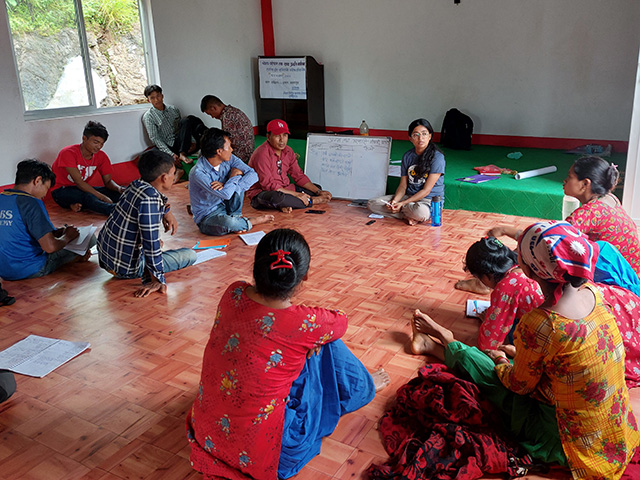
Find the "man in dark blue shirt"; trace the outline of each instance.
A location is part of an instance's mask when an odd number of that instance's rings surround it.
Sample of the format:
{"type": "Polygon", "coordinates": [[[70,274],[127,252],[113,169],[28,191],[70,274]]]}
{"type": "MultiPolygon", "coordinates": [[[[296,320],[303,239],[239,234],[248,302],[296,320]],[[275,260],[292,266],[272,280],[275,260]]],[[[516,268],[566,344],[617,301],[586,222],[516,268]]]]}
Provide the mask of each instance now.
{"type": "MultiPolygon", "coordinates": [[[[80,235],[77,228],[70,226],[56,229],[52,224],[42,200],[51,186],[55,185],[55,176],[48,164],[34,159],[29,159],[18,163],[14,188],[3,191],[0,195],[0,277],[10,281],[47,275],[69,262],[89,258],[89,250],[82,256],[63,248],[80,235]]],[[[89,243],[89,248],[96,244],[93,235],[89,243]]]]}

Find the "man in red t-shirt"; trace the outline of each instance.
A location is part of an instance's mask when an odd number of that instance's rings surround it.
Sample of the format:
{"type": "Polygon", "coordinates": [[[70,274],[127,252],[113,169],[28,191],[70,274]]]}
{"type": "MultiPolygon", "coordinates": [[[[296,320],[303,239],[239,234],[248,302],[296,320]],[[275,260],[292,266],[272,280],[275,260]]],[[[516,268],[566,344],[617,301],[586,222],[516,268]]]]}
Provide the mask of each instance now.
{"type": "Polygon", "coordinates": [[[56,176],[56,181],[61,187],[51,192],[54,201],[64,208],[69,208],[76,212],[84,209],[108,216],[113,210],[125,187],[119,185],[111,179],[112,167],[108,156],[101,150],[108,137],[107,129],[100,123],[89,120],[84,129],[81,144],[67,146],[61,150],[53,164],[52,169],[56,176]]]}

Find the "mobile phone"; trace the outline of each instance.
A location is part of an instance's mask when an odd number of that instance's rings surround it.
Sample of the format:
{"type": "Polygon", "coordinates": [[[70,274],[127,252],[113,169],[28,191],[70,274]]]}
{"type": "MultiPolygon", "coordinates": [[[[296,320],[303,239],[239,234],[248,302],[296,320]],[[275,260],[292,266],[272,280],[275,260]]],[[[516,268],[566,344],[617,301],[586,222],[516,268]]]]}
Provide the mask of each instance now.
{"type": "Polygon", "coordinates": [[[314,214],[323,214],[326,212],[325,210],[309,209],[305,211],[305,213],[314,214]]]}
{"type": "Polygon", "coordinates": [[[368,221],[365,225],[370,225],[376,222],[374,221],[376,220],[372,220],[368,221]]]}

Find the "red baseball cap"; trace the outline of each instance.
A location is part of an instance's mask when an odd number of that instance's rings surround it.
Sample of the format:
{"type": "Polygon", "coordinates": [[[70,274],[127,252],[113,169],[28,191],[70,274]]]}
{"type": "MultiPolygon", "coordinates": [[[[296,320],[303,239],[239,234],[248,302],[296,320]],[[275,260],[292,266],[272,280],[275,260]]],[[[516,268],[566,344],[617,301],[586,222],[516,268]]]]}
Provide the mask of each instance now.
{"type": "Polygon", "coordinates": [[[267,124],[266,131],[274,135],[277,135],[285,133],[290,134],[287,123],[285,121],[278,119],[274,119],[267,124]]]}

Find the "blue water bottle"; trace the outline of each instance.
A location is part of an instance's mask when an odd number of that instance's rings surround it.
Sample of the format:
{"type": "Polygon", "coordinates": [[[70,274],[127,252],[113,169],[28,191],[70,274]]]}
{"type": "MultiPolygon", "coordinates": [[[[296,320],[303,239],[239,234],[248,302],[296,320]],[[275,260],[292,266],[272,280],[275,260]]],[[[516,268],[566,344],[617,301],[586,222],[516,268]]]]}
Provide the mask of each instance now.
{"type": "Polygon", "coordinates": [[[442,204],[440,196],[433,196],[431,203],[431,225],[435,227],[436,226],[442,226],[442,204]]]}

